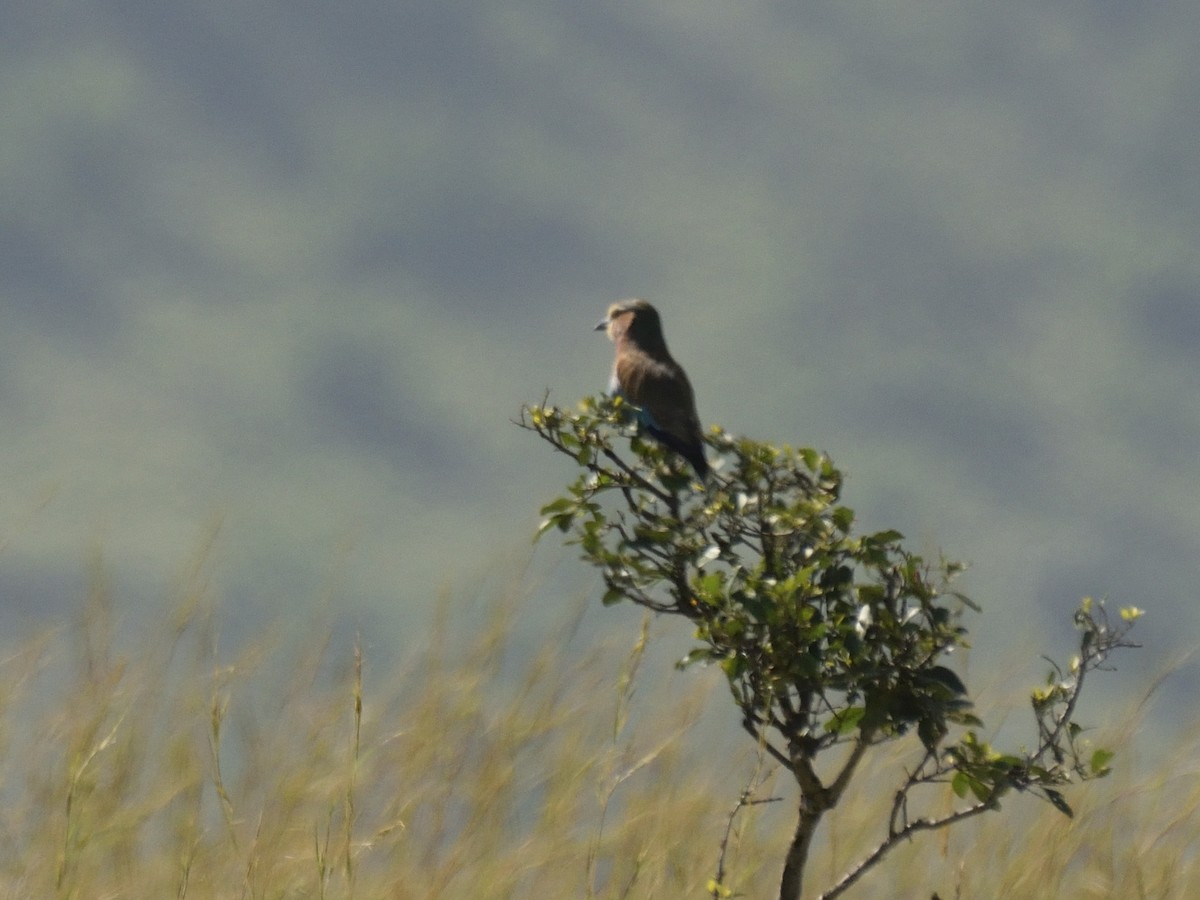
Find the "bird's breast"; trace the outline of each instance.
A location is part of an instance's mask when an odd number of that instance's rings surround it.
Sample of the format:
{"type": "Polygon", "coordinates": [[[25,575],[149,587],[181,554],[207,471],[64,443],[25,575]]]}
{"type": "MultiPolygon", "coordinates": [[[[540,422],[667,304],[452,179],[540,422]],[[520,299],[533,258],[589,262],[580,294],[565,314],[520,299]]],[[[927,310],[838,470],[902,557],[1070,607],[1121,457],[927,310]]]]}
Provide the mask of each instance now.
{"type": "Polygon", "coordinates": [[[621,385],[619,375],[615,365],[610,375],[608,386],[608,393],[613,396],[619,395],[621,392],[621,385]]]}

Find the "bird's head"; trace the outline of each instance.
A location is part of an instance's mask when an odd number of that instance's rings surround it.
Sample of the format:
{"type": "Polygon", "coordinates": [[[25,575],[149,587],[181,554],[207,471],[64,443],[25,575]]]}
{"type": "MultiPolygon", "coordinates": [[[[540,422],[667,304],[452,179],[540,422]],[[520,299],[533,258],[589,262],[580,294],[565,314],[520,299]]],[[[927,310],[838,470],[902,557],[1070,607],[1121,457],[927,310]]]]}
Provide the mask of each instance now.
{"type": "Polygon", "coordinates": [[[595,330],[604,330],[612,341],[619,344],[626,338],[648,352],[667,352],[659,315],[656,309],[647,301],[635,298],[616,302],[610,306],[605,317],[595,326],[595,330]]]}

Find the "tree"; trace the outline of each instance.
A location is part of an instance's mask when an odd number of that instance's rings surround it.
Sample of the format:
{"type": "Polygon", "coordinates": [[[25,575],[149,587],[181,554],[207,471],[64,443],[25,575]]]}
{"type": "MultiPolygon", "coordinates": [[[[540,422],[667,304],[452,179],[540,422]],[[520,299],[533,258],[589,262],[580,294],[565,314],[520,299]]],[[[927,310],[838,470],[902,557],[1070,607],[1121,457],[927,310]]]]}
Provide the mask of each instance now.
{"type": "MultiPolygon", "coordinates": [[[[605,605],[628,601],[659,613],[687,618],[694,626],[697,645],[679,664],[717,663],[724,673],[746,730],[794,779],[799,790],[796,829],[782,870],[780,900],[799,898],[811,841],[823,817],[837,806],[865,755],[885,742],[914,739],[917,763],[898,777],[878,845],[819,896],[838,897],[902,840],[999,808],[1001,798],[1013,791],[1032,793],[1071,816],[1062,786],[1107,775],[1112,752],[1089,748],[1073,715],[1087,674],[1104,666],[1113,649],[1130,646],[1127,635],[1140,609],[1123,609],[1119,623],[1111,623],[1103,605],[1085,598],[1075,615],[1080,651],[1067,667],[1053,665],[1046,684],[1032,693],[1037,738],[1031,749],[1003,753],[985,742],[966,687],[945,658],[968,641],[962,613],[977,606],[949,586],[962,565],[944,560],[929,562],[903,548],[898,531],[855,534],[853,510],[839,503],[843,477],[828,457],[811,449],[778,447],[712,430],[705,442],[721,459],[707,487],[700,487],[677,456],[634,433],[630,457],[618,452],[613,441],[630,426],[629,407],[619,399],[586,399],[576,413],[543,404],[524,407],[518,424],[574,460],[582,470],[563,495],[544,506],[540,535],[557,528],[602,572],[605,605]],[[960,802],[952,812],[934,817],[909,815],[909,801],[921,787],[948,785],[960,802]]],[[[728,896],[720,865],[709,889],[714,896],[728,896]]]]}

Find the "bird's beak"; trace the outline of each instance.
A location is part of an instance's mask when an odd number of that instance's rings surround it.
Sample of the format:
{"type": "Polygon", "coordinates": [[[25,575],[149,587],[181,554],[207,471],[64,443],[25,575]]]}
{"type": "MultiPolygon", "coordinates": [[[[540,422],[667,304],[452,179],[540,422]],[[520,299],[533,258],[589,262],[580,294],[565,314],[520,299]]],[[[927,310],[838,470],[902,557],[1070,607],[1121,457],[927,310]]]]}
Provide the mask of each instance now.
{"type": "Polygon", "coordinates": [[[599,322],[594,328],[593,330],[600,331],[606,329],[610,321],[607,316],[599,322]]]}

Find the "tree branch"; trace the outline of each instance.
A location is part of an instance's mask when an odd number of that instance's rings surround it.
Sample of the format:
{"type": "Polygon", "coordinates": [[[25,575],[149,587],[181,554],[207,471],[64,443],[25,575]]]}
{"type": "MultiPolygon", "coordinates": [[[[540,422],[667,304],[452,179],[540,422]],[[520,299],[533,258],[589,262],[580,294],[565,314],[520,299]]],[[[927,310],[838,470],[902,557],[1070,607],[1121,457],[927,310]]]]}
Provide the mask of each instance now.
{"type": "Polygon", "coordinates": [[[891,834],[857,865],[826,891],[818,896],[818,900],[832,900],[843,893],[856,882],[870,869],[880,862],[886,854],[900,842],[909,838],[916,832],[944,828],[989,810],[996,809],[998,804],[994,793],[988,800],[937,819],[920,818],[909,822],[897,832],[891,834]]]}

